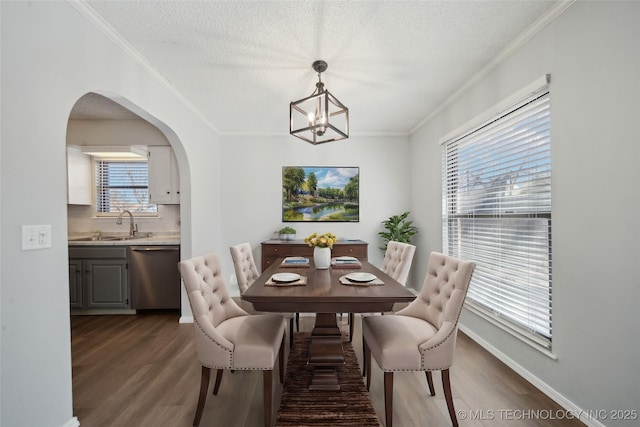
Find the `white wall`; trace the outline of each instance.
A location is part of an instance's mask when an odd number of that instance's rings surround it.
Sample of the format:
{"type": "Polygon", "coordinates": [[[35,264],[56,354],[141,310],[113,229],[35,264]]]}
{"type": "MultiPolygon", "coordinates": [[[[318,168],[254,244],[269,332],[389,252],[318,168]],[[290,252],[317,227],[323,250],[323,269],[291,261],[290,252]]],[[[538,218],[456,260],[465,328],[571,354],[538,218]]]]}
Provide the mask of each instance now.
{"type": "MultiPolygon", "coordinates": [[[[586,410],[640,410],[640,335],[637,330],[640,320],[640,277],[636,268],[640,260],[640,193],[639,189],[640,131],[637,123],[640,116],[640,48],[640,2],[576,2],[558,18],[411,137],[411,150],[414,211],[424,227],[418,238],[423,251],[441,250],[440,167],[440,138],[481,113],[543,74],[551,73],[553,232],[553,350],[558,360],[552,359],[513,338],[470,312],[463,312],[462,325],[506,359],[513,362],[559,400],[586,410]]],[[[590,425],[627,426],[638,422],[616,421],[609,418],[605,420],[589,420],[590,425]]],[[[426,258],[422,257],[416,264],[419,276],[426,273],[426,258]]]]}
{"type": "Polygon", "coordinates": [[[67,124],[71,107],[86,92],[96,92],[109,96],[150,121],[162,131],[175,150],[180,169],[182,209],[182,256],[186,257],[218,247],[220,222],[218,137],[215,131],[186,105],[183,100],[109,39],[67,2],[0,2],[2,111],[0,185],[1,283],[0,422],[1,426],[76,426],[72,410],[70,336],[67,257],[66,152],[67,124]],[[53,229],[52,248],[21,252],[21,228],[22,224],[51,224],[53,229]]]}
{"type": "Polygon", "coordinates": [[[341,239],[360,239],[369,242],[369,260],[376,265],[382,265],[383,252],[378,248],[382,243],[377,233],[383,230],[381,222],[390,216],[408,210],[411,202],[409,197],[410,175],[406,163],[409,153],[407,136],[352,136],[346,140],[315,146],[288,135],[280,137],[221,136],[221,171],[224,183],[221,190],[222,220],[221,246],[220,253],[226,278],[234,272],[228,246],[250,241],[259,269],[261,255],[260,242],[272,238],[274,233],[285,225],[282,221],[281,203],[282,193],[282,166],[356,166],[360,168],[360,223],[286,223],[296,229],[298,240],[315,231],[322,232],[331,231],[341,239]]]}

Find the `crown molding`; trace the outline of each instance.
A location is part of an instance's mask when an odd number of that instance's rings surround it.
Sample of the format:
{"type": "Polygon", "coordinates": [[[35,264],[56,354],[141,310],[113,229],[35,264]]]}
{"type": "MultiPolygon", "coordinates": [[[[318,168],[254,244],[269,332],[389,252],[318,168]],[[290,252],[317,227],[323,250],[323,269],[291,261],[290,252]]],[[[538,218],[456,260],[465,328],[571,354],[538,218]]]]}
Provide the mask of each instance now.
{"type": "Polygon", "coordinates": [[[190,110],[217,133],[220,134],[219,130],[192,104],[180,93],[176,87],[172,84],[143,56],[94,10],[86,0],[66,0],[73,7],[128,56],[155,78],[173,94],[181,100],[187,107],[190,110]]]}
{"type": "Polygon", "coordinates": [[[477,72],[439,106],[412,128],[408,131],[410,136],[452,104],[457,100],[466,92],[499,65],[512,55],[526,43],[553,21],[575,2],[575,0],[561,0],[552,6],[540,17],[535,21],[501,51],[485,66],[477,72]]]}

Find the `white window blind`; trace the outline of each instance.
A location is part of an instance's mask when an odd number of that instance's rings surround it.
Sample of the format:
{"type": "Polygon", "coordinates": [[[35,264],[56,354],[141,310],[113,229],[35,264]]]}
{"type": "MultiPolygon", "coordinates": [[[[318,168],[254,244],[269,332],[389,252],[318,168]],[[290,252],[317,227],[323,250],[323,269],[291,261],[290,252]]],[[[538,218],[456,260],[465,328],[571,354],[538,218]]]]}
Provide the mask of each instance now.
{"type": "Polygon", "coordinates": [[[149,203],[148,174],[147,161],[120,161],[98,160],[96,164],[96,205],[98,213],[117,213],[128,210],[134,213],[157,213],[157,205],[149,203]]]}
{"type": "Polygon", "coordinates": [[[552,328],[552,275],[551,172],[549,90],[547,86],[482,125],[444,143],[443,148],[443,233],[445,252],[451,255],[475,261],[476,267],[467,296],[466,306],[517,333],[520,337],[546,348],[551,348],[552,328]]]}

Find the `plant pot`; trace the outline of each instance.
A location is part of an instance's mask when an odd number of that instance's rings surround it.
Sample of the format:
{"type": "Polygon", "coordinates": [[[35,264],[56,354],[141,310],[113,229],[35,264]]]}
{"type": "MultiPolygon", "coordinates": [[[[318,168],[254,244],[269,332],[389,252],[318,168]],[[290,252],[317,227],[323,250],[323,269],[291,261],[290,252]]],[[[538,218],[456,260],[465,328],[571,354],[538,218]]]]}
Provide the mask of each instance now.
{"type": "Polygon", "coordinates": [[[314,264],[316,269],[328,269],[330,265],[331,261],[331,248],[325,248],[315,247],[313,252],[314,264]]]}
{"type": "Polygon", "coordinates": [[[279,239],[281,240],[290,241],[295,240],[295,238],[296,234],[279,234],[279,239]]]}

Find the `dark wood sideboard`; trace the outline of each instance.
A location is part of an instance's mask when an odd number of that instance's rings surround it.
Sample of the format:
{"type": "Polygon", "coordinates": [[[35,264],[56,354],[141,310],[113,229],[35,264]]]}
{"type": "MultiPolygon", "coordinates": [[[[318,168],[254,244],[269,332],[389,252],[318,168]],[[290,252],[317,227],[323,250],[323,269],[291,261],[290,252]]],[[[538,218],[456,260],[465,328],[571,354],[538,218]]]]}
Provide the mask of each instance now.
{"type": "MultiPolygon", "coordinates": [[[[276,259],[288,256],[296,256],[313,257],[313,248],[309,246],[302,240],[294,240],[290,241],[280,240],[268,240],[261,243],[261,250],[262,254],[261,261],[261,267],[262,271],[266,270],[276,259]]],[[[332,251],[332,257],[341,256],[352,256],[357,258],[368,259],[368,243],[360,240],[342,240],[334,244],[332,251]]]]}

